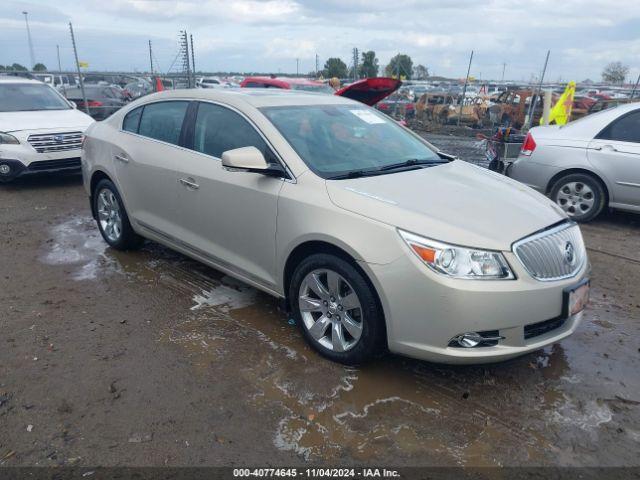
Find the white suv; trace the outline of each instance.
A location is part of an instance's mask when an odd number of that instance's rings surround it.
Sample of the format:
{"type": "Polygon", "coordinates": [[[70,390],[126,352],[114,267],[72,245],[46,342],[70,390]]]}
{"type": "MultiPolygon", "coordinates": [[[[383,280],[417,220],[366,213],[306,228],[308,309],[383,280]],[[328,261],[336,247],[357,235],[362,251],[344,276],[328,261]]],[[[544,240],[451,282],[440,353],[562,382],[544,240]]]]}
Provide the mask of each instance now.
{"type": "Polygon", "coordinates": [[[7,182],[24,175],[38,173],[79,170],[82,139],[85,131],[93,121],[91,117],[75,109],[73,105],[52,87],[39,81],[12,77],[0,78],[0,182],[7,182]]]}

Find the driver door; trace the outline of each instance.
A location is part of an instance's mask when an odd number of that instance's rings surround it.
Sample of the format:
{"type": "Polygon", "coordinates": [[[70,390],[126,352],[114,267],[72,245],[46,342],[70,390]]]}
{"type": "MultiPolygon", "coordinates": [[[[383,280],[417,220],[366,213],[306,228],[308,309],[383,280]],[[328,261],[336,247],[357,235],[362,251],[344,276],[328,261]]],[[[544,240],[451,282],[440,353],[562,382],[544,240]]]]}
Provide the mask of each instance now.
{"type": "Polygon", "coordinates": [[[278,161],[260,133],[243,115],[222,105],[206,102],[196,102],[190,120],[186,143],[190,151],[185,151],[177,167],[178,192],[177,197],[179,238],[199,255],[222,267],[232,270],[247,278],[270,288],[274,288],[276,284],[275,257],[276,246],[275,241],[278,198],[284,179],[271,177],[256,173],[229,170],[223,167],[221,161],[222,152],[241,147],[254,146],[260,150],[268,161],[278,161]]]}

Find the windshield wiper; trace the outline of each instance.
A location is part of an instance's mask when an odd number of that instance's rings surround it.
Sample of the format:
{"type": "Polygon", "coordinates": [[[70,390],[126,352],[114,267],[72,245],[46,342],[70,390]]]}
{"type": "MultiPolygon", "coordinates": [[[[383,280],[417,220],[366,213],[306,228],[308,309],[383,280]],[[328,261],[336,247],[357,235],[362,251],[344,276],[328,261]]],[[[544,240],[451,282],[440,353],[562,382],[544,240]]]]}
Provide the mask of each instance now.
{"type": "Polygon", "coordinates": [[[331,180],[357,178],[367,176],[375,175],[379,174],[379,170],[353,170],[355,171],[350,171],[343,174],[340,174],[333,176],[327,178],[331,180]]]}
{"type": "Polygon", "coordinates": [[[443,163],[447,163],[445,162],[436,160],[418,159],[410,159],[403,162],[401,162],[384,166],[379,169],[380,171],[384,171],[396,169],[413,166],[424,165],[433,165],[443,163]]]}

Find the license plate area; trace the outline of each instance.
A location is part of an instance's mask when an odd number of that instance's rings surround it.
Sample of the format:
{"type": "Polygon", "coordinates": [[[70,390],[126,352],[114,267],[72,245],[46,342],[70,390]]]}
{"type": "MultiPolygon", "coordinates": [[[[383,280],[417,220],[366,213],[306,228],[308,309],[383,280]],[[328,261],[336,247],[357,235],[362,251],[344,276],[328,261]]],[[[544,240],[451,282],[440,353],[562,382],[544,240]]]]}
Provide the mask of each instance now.
{"type": "Polygon", "coordinates": [[[568,318],[582,311],[588,304],[590,292],[590,281],[586,279],[576,285],[566,288],[563,293],[563,317],[568,318]]]}

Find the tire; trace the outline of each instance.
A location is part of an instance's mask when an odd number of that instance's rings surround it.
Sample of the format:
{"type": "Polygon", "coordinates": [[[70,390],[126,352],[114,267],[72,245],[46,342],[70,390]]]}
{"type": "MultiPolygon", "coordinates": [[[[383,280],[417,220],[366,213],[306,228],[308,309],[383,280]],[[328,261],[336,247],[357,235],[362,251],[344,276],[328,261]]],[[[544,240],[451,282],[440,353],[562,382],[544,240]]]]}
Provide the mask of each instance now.
{"type": "Polygon", "coordinates": [[[383,314],[376,294],[373,288],[361,272],[349,262],[339,257],[329,254],[313,254],[302,261],[294,271],[289,291],[289,296],[292,313],[305,338],[312,348],[328,359],[348,365],[360,364],[369,360],[375,355],[385,351],[386,339],[383,314]],[[330,277],[335,280],[336,276],[338,280],[330,286],[330,277]],[[339,328],[341,335],[335,334],[339,328]]]}
{"type": "Polygon", "coordinates": [[[550,193],[550,198],[564,210],[570,218],[578,222],[587,222],[592,220],[598,216],[606,206],[606,194],[602,185],[596,178],[588,174],[576,173],[578,174],[570,174],[560,178],[554,184],[550,193]]]}
{"type": "Polygon", "coordinates": [[[144,238],[135,233],[131,225],[119,192],[113,183],[107,179],[102,179],[97,184],[92,194],[93,208],[96,215],[96,219],[99,230],[104,240],[112,247],[118,250],[133,250],[138,249],[144,244],[144,238]]]}

